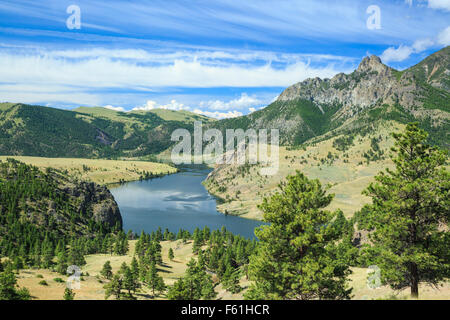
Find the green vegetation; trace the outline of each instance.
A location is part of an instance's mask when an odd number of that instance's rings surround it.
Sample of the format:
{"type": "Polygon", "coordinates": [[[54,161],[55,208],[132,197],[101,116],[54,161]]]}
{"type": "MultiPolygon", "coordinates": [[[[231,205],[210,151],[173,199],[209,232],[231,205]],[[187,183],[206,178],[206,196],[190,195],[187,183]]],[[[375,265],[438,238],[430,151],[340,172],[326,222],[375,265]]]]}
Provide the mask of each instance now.
{"type": "Polygon", "coordinates": [[[75,296],[75,294],[72,289],[68,288],[65,288],[65,290],[63,298],[65,300],[74,300],[75,296]]]}
{"type": "Polygon", "coordinates": [[[255,232],[260,240],[260,244],[257,253],[250,258],[249,271],[250,279],[255,280],[246,296],[249,299],[349,299],[351,290],[347,288],[347,278],[350,273],[349,267],[345,260],[340,256],[339,246],[346,245],[345,241],[337,244],[338,239],[342,239],[344,231],[343,225],[335,222],[339,212],[330,212],[323,210],[331,201],[334,196],[326,194],[318,180],[309,180],[302,174],[298,172],[296,176],[287,176],[287,182],[280,184],[280,192],[263,201],[261,208],[264,213],[264,221],[272,223],[268,226],[264,226],[255,232]]]}
{"type": "Polygon", "coordinates": [[[419,297],[418,286],[421,281],[435,285],[450,276],[450,255],[448,249],[450,245],[449,231],[441,226],[448,226],[449,216],[449,207],[450,175],[444,166],[448,157],[443,152],[426,144],[427,134],[415,124],[407,125],[405,133],[394,135],[396,142],[394,150],[398,155],[393,159],[395,166],[395,170],[380,173],[376,178],[376,183],[371,184],[365,193],[372,198],[373,204],[365,206],[357,216],[361,227],[371,231],[370,238],[374,245],[368,250],[373,256],[373,260],[381,269],[382,280],[396,289],[410,286],[412,297],[419,297]]]}
{"type": "Polygon", "coordinates": [[[12,265],[8,262],[4,267],[0,261],[0,300],[30,300],[31,298],[29,291],[25,288],[18,288],[17,284],[17,280],[15,274],[14,274],[12,265]]]}
{"type": "Polygon", "coordinates": [[[170,139],[171,134],[175,129],[183,128],[193,131],[193,121],[198,120],[209,122],[210,118],[185,112],[179,115],[163,116],[166,120],[157,115],[162,112],[119,112],[103,108],[79,108],[72,111],[56,109],[47,107],[7,103],[9,104],[0,104],[0,155],[22,155],[52,157],[105,158],[134,157],[145,156],[158,153],[170,147],[173,143],[170,139]]]}

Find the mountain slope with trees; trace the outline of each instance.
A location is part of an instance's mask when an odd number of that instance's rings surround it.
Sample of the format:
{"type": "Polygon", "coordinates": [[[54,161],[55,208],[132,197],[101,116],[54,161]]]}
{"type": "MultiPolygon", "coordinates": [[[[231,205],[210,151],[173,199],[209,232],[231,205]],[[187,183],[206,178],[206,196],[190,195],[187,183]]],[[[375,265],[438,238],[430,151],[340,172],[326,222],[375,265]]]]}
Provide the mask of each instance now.
{"type": "Polygon", "coordinates": [[[101,158],[135,157],[158,153],[166,149],[172,145],[171,134],[175,129],[182,128],[192,131],[194,121],[198,120],[204,122],[213,121],[209,118],[184,111],[180,112],[165,110],[159,110],[128,112],[120,112],[99,107],[85,108],[78,108],[72,111],[32,105],[8,103],[0,103],[0,155],[16,155],[50,157],[101,158]]]}
{"type": "Polygon", "coordinates": [[[430,133],[429,140],[435,144],[449,148],[450,116],[450,94],[449,90],[450,76],[450,46],[431,55],[418,64],[403,71],[398,71],[383,64],[379,57],[373,56],[364,58],[357,69],[349,74],[340,73],[330,79],[313,78],[293,85],[282,92],[276,101],[265,108],[246,116],[219,121],[211,125],[223,130],[230,128],[279,129],[281,142],[285,145],[299,145],[313,138],[327,139],[342,134],[349,134],[361,128],[365,129],[375,122],[394,120],[404,124],[414,121],[419,122],[421,127],[430,133]]]}

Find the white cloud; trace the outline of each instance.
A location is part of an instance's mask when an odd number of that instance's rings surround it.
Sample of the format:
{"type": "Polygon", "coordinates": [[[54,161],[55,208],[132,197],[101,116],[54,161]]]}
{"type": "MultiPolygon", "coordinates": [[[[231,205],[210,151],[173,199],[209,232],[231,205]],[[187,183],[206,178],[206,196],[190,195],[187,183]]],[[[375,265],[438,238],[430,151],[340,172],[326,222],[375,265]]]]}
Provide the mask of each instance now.
{"type": "Polygon", "coordinates": [[[10,83],[17,83],[43,87],[51,85],[77,86],[91,89],[96,88],[132,88],[180,87],[198,88],[223,87],[284,87],[311,77],[331,77],[339,72],[349,70],[335,69],[332,64],[318,67],[314,67],[304,61],[296,61],[277,68],[273,67],[269,61],[264,64],[240,63],[221,61],[176,60],[166,64],[154,65],[149,63],[139,64],[133,61],[121,60],[105,57],[75,59],[58,58],[50,55],[4,52],[0,52],[0,76],[10,83]]]}
{"type": "Polygon", "coordinates": [[[391,47],[385,50],[381,56],[381,60],[386,63],[389,62],[397,62],[405,60],[410,57],[410,56],[413,52],[412,48],[408,46],[401,45],[397,48],[391,47]]]}
{"type": "Polygon", "coordinates": [[[381,56],[382,61],[386,63],[391,62],[396,62],[403,61],[407,59],[414,53],[420,53],[430,48],[437,44],[441,45],[446,46],[450,44],[450,26],[449,26],[438,34],[438,36],[434,39],[427,38],[421,39],[415,41],[412,46],[401,45],[397,48],[391,47],[385,50],[381,56]]]}
{"type": "Polygon", "coordinates": [[[155,109],[164,109],[180,111],[181,110],[188,110],[191,108],[187,106],[186,106],[182,103],[180,103],[175,100],[171,100],[170,103],[163,105],[157,103],[157,102],[150,100],[148,100],[144,106],[136,107],[131,110],[134,111],[147,111],[155,109]]]}
{"type": "Polygon", "coordinates": [[[122,107],[115,107],[110,105],[106,105],[105,107],[104,105],[104,108],[116,111],[125,112],[126,110],[122,107]]]}
{"type": "Polygon", "coordinates": [[[428,6],[429,8],[438,9],[442,9],[448,11],[450,11],[450,0],[428,0],[428,6]]]}
{"type": "Polygon", "coordinates": [[[446,46],[450,45],[450,26],[449,26],[441,32],[438,36],[438,40],[437,40],[439,44],[446,46]]]}
{"type": "Polygon", "coordinates": [[[412,48],[416,54],[424,51],[433,46],[434,45],[434,41],[430,39],[423,39],[419,40],[416,40],[413,45],[412,48]]]}
{"type": "Polygon", "coordinates": [[[240,98],[236,99],[226,102],[219,100],[204,102],[200,102],[200,107],[206,107],[213,110],[224,110],[241,109],[245,109],[251,106],[254,106],[262,104],[262,101],[258,100],[255,96],[249,96],[245,93],[242,93],[240,98]]]}
{"type": "Polygon", "coordinates": [[[200,110],[201,109],[196,109],[192,112],[199,114],[214,118],[220,119],[229,118],[233,118],[238,117],[243,115],[242,112],[236,111],[237,110],[225,112],[213,111],[215,112],[200,110]]]}
{"type": "Polygon", "coordinates": [[[252,113],[256,111],[256,109],[252,107],[249,108],[250,113],[252,113]]]}

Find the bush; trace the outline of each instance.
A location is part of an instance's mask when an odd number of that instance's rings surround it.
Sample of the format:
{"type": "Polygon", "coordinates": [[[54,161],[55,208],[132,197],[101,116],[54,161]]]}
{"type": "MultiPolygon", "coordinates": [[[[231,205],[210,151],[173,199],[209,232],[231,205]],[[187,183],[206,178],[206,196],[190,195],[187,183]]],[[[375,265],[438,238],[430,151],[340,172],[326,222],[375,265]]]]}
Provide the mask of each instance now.
{"type": "Polygon", "coordinates": [[[47,284],[46,280],[41,280],[39,283],[39,284],[44,286],[48,286],[48,282],[47,284]]]}
{"type": "Polygon", "coordinates": [[[64,283],[65,281],[61,278],[54,278],[53,280],[58,283],[64,283]]]}

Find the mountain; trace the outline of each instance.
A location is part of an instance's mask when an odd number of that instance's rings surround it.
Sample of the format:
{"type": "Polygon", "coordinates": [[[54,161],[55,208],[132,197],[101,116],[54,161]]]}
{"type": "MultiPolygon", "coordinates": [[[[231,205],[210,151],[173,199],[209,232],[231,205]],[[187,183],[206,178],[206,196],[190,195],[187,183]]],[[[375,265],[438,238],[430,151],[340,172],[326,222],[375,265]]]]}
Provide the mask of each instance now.
{"type": "Polygon", "coordinates": [[[430,132],[430,142],[450,148],[449,139],[450,85],[450,47],[446,47],[430,56],[418,64],[403,71],[398,71],[383,64],[379,57],[373,56],[364,58],[357,69],[349,74],[340,73],[330,79],[313,78],[293,85],[282,92],[276,101],[265,108],[246,116],[222,121],[212,124],[220,129],[231,128],[255,129],[276,128],[280,130],[281,143],[287,145],[296,145],[323,135],[327,138],[340,134],[353,132],[362,128],[370,129],[375,122],[386,120],[393,120],[403,123],[418,121],[423,128],[430,132]]]}
{"type": "Polygon", "coordinates": [[[430,133],[430,142],[449,149],[450,75],[450,47],[445,47],[409,69],[399,71],[384,65],[378,57],[372,56],[364,58],[357,69],[349,74],[340,73],[330,79],[308,79],[293,85],[282,92],[276,101],[265,108],[246,116],[218,121],[186,111],[177,111],[157,109],[148,111],[121,112],[99,107],[82,107],[71,111],[39,106],[9,103],[0,103],[0,155],[21,155],[55,157],[85,157],[96,158],[137,157],[161,152],[173,145],[171,134],[175,129],[184,128],[192,132],[194,120],[200,120],[207,126],[223,130],[237,128],[271,129],[276,128],[280,130],[280,142],[285,145],[299,145],[309,140],[318,141],[344,134],[351,134],[359,130],[374,131],[378,123],[391,120],[402,124],[418,120],[421,127],[430,133]]]}
{"type": "Polygon", "coordinates": [[[1,103],[0,108],[0,155],[20,155],[54,157],[88,157],[93,158],[104,157],[133,157],[157,153],[166,149],[173,143],[170,139],[172,131],[178,128],[193,130],[193,123],[196,119],[207,123],[212,119],[185,111],[156,110],[129,112],[120,112],[98,107],[89,108],[83,107],[71,111],[32,105],[8,103],[1,103]]]}

